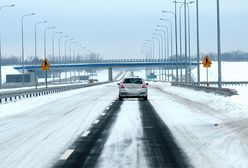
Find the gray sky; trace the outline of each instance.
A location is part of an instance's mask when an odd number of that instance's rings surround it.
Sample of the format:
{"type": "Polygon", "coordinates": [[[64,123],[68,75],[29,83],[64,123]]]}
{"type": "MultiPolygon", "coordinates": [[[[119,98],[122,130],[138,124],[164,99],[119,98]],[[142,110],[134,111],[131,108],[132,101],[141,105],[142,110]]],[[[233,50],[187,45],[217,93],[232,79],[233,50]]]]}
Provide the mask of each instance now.
{"type": "MultiPolygon", "coordinates": [[[[4,5],[13,3],[17,6],[13,8],[5,8],[0,11],[0,20],[2,39],[3,55],[21,55],[21,16],[24,14],[35,12],[35,16],[25,18],[25,55],[34,55],[34,22],[45,20],[49,22],[45,25],[40,25],[38,31],[38,53],[41,58],[43,55],[43,28],[50,26],[57,26],[56,31],[63,31],[71,37],[80,42],[89,49],[98,53],[105,58],[140,58],[144,57],[140,52],[142,44],[146,39],[150,39],[156,24],[160,24],[159,18],[165,16],[161,11],[164,10],[174,10],[174,6],[171,0],[33,0],[2,0],[0,4],[4,5]]],[[[221,4],[221,31],[222,51],[237,50],[242,50],[247,51],[248,37],[247,29],[248,25],[247,19],[248,15],[247,8],[248,4],[248,0],[220,0],[221,4]]],[[[216,0],[199,0],[200,6],[200,18],[201,52],[216,52],[216,0]]],[[[196,50],[195,43],[195,4],[191,4],[192,53],[194,54],[196,50]]],[[[51,54],[51,30],[48,34],[48,49],[47,53],[51,54]]],[[[56,43],[56,53],[58,52],[56,43]]]]}

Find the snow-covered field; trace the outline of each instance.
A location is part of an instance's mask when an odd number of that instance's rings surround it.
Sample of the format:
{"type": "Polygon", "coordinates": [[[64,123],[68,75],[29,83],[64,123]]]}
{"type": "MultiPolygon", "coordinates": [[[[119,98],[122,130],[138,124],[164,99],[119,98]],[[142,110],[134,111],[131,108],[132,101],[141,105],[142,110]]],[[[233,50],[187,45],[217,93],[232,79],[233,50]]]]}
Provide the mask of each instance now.
{"type": "MultiPolygon", "coordinates": [[[[248,62],[222,62],[222,80],[225,81],[248,81],[248,75],[246,75],[246,73],[248,70],[248,62]]],[[[212,66],[213,67],[209,68],[209,81],[218,81],[218,62],[213,61],[212,66]]],[[[208,70],[201,65],[200,68],[200,72],[201,76],[200,80],[202,81],[206,81],[207,71],[208,70]]],[[[196,68],[192,70],[192,74],[197,80],[197,70],[196,68]]]]}
{"type": "MultiPolygon", "coordinates": [[[[0,167],[17,167],[26,168],[39,167],[43,168],[52,166],[57,160],[56,160],[75,140],[82,132],[86,131],[106,107],[117,98],[117,84],[107,84],[105,85],[97,86],[70,91],[56,94],[20,100],[16,102],[5,104],[0,104],[0,167]]],[[[149,100],[163,120],[168,126],[172,132],[180,146],[184,150],[192,165],[198,168],[215,168],[248,167],[248,106],[247,102],[248,96],[248,86],[229,86],[238,90],[239,95],[228,97],[216,95],[184,88],[174,87],[167,83],[153,82],[149,82],[149,100]]],[[[142,140],[143,134],[138,105],[139,101],[135,99],[123,102],[121,109],[100,157],[97,167],[148,167],[143,145],[142,140]]],[[[145,77],[145,70],[134,71],[135,76],[145,77]]],[[[230,79],[237,80],[248,80],[240,77],[244,75],[240,72],[239,75],[235,75],[230,79]]],[[[106,71],[98,75],[105,79],[106,71]]],[[[228,78],[222,77],[227,81],[228,78]]]]}

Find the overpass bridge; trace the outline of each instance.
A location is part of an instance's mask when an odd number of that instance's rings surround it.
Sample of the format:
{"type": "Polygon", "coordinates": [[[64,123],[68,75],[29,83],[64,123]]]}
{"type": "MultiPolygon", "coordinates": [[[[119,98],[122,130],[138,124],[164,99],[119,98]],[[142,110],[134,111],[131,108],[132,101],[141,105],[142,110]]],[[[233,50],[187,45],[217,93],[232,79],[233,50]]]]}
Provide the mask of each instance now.
{"type": "MultiPolygon", "coordinates": [[[[51,73],[59,73],[60,76],[62,72],[63,72],[79,70],[86,69],[108,69],[108,72],[109,80],[112,81],[112,74],[113,68],[136,68],[136,67],[156,69],[170,70],[174,69],[175,70],[176,68],[181,69],[191,68],[192,69],[197,66],[196,62],[187,63],[183,62],[178,62],[178,65],[175,61],[171,61],[160,59],[112,59],[110,60],[94,60],[96,61],[89,60],[85,60],[79,63],[71,63],[73,62],[67,63],[61,63],[55,62],[54,65],[51,61],[52,66],[50,72],[51,73]]],[[[37,74],[42,74],[41,65],[28,65],[20,66],[21,65],[13,67],[17,70],[21,72],[24,68],[25,73],[34,74],[37,70],[37,74]]]]}
{"type": "MultiPolygon", "coordinates": [[[[85,61],[81,63],[55,63],[52,65],[52,69],[56,70],[57,69],[69,69],[74,68],[72,69],[91,68],[120,68],[139,67],[162,67],[165,69],[176,69],[177,65],[176,62],[156,59],[155,60],[141,59],[121,59],[117,60],[109,60],[89,61],[85,61]]],[[[20,66],[16,66],[15,69],[18,70],[22,70],[23,68],[28,71],[32,71],[34,70],[41,69],[41,65],[36,66],[32,65],[24,65],[24,67],[20,66]]],[[[198,65],[197,64],[196,62],[186,63],[184,62],[180,63],[179,61],[178,66],[179,69],[184,69],[187,67],[191,66],[192,68],[198,65]]]]}

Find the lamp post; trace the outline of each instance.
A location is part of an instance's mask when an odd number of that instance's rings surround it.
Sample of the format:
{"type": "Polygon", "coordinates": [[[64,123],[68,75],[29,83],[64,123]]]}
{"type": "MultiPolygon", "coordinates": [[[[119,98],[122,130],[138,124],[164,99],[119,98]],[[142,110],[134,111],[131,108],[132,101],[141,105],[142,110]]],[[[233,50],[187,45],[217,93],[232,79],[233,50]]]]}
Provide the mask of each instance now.
{"type": "MultiPolygon", "coordinates": [[[[167,39],[166,41],[166,37],[169,37],[168,36],[168,31],[166,32],[165,30],[160,30],[156,29],[155,31],[160,32],[162,32],[164,36],[164,58],[162,55],[162,60],[166,61],[166,52],[168,49],[166,47],[166,42],[168,45],[168,40],[167,42],[168,38],[167,39]],[[166,35],[167,32],[167,36],[166,35]]],[[[166,68],[165,70],[165,81],[166,79],[166,68]]],[[[162,75],[163,73],[163,68],[162,70],[162,75]]],[[[166,66],[166,63],[165,64],[166,66]]]]}
{"type": "Polygon", "coordinates": [[[80,60],[82,57],[82,55],[80,55],[80,51],[84,50],[82,51],[84,51],[86,47],[80,47],[78,50],[78,56],[80,60]]]}
{"type": "Polygon", "coordinates": [[[47,55],[46,50],[46,39],[47,31],[53,29],[55,29],[55,27],[48,27],[44,29],[44,59],[48,57],[47,56],[46,53],[47,55]]]}
{"type": "Polygon", "coordinates": [[[65,78],[67,84],[67,42],[74,40],[72,39],[66,39],[64,43],[65,55],[65,78]]]}
{"type": "MultiPolygon", "coordinates": [[[[75,41],[73,43],[72,41],[69,45],[69,55],[70,53],[69,58],[69,63],[72,64],[72,50],[71,52],[72,48],[71,50],[73,44],[77,44],[79,42],[75,41]]],[[[70,82],[71,84],[71,79],[72,71],[71,64],[70,66],[70,82]]]]}
{"type": "MultiPolygon", "coordinates": [[[[1,34],[0,36],[0,90],[2,87],[2,53],[1,40],[1,34]]],[[[16,6],[13,4],[11,5],[5,5],[0,7],[0,11],[2,8],[8,7],[12,7],[16,6]]]]}
{"type": "MultiPolygon", "coordinates": [[[[146,40],[146,42],[150,43],[152,47],[152,55],[151,60],[154,61],[154,56],[155,54],[154,51],[155,53],[154,46],[155,48],[154,41],[150,40],[146,40]]],[[[152,69],[152,73],[154,73],[154,66],[152,69]]]]}
{"type": "Polygon", "coordinates": [[[25,83],[24,79],[25,81],[24,72],[24,18],[26,17],[35,15],[35,13],[30,13],[32,14],[26,14],[21,17],[21,31],[22,45],[22,84],[24,88],[24,81],[25,83]]]}
{"type": "Polygon", "coordinates": [[[197,32],[197,85],[200,86],[200,52],[199,37],[199,5],[198,0],[196,0],[196,16],[197,32]]]}
{"type": "MultiPolygon", "coordinates": [[[[48,27],[44,29],[44,61],[47,57],[46,52],[46,36],[47,30],[55,29],[55,27],[48,27]]],[[[46,89],[47,87],[47,70],[45,70],[45,77],[46,89]]]]}
{"type": "Polygon", "coordinates": [[[38,84],[37,71],[38,71],[37,66],[37,58],[38,60],[37,55],[37,26],[40,24],[44,24],[48,22],[46,21],[38,21],[40,22],[36,22],[35,25],[35,87],[37,90],[38,84]]]}
{"type": "Polygon", "coordinates": [[[143,46],[145,47],[143,48],[146,48],[148,50],[147,55],[147,59],[149,62],[152,58],[152,44],[150,43],[145,42],[143,46]]]}
{"type": "MultiPolygon", "coordinates": [[[[179,37],[180,41],[180,59],[181,67],[182,65],[182,29],[181,25],[182,25],[181,15],[181,11],[183,4],[180,6],[179,13],[179,32],[180,36],[179,34],[180,38],[179,37]]],[[[183,75],[182,71],[182,67],[181,68],[181,77],[180,81],[182,84],[182,75],[183,77],[182,73],[183,75]]],[[[186,71],[187,65],[185,65],[185,74],[186,76],[186,71]]],[[[186,62],[186,59],[185,60],[186,62]]]]}
{"type": "Polygon", "coordinates": [[[175,3],[175,12],[169,11],[163,11],[161,12],[173,14],[175,23],[175,44],[176,58],[176,82],[178,82],[178,75],[179,77],[178,73],[179,75],[178,70],[178,36],[177,32],[178,34],[177,29],[177,3],[175,3]]]}
{"type": "MultiPolygon", "coordinates": [[[[62,37],[61,35],[58,41],[58,45],[59,55],[59,62],[60,66],[63,64],[62,63],[61,52],[61,46],[60,48],[61,44],[61,40],[64,38],[68,37],[68,35],[63,35],[62,37]]],[[[61,73],[60,75],[60,85],[62,81],[61,78],[61,73]]],[[[62,68],[61,66],[60,68],[60,72],[62,68]]]]}
{"type": "MultiPolygon", "coordinates": [[[[168,61],[170,57],[169,58],[170,52],[172,55],[172,46],[170,50],[169,43],[169,30],[168,26],[164,25],[157,25],[157,27],[162,27],[166,29],[167,35],[167,61],[168,61]]],[[[170,37],[171,45],[173,41],[172,40],[172,33],[171,35],[171,39],[170,37]]],[[[168,72],[168,82],[169,80],[169,69],[167,70],[168,72]]],[[[171,71],[173,77],[173,68],[171,71]]],[[[171,63],[173,59],[171,55],[171,63]]],[[[166,64],[169,65],[169,63],[166,64]]]]}
{"type": "MultiPolygon", "coordinates": [[[[173,60],[173,30],[172,26],[173,28],[172,24],[173,25],[171,20],[169,19],[160,18],[161,21],[167,21],[168,22],[170,26],[171,38],[171,54],[170,52],[171,56],[171,62],[172,60],[171,64],[172,64],[173,60]]],[[[172,65],[171,71],[172,77],[172,82],[173,80],[173,67],[172,65]]]]}
{"type": "MultiPolygon", "coordinates": [[[[155,39],[158,41],[158,47],[159,59],[161,56],[160,57],[161,53],[161,51],[160,53],[161,49],[160,47],[161,43],[159,37],[154,37],[154,36],[150,38],[155,39]]],[[[160,74],[159,75],[160,77],[160,74]]]]}
{"type": "MultiPolygon", "coordinates": [[[[153,35],[156,36],[160,37],[160,51],[159,58],[159,62],[161,62],[161,58],[163,57],[163,38],[161,34],[154,33],[153,35]]],[[[162,81],[161,78],[161,68],[159,65],[159,80],[162,81]]]]}
{"type": "MultiPolygon", "coordinates": [[[[52,53],[53,57],[52,62],[52,66],[54,66],[55,62],[55,53],[54,49],[55,41],[55,36],[59,34],[62,34],[64,32],[54,32],[52,36],[52,53]]],[[[53,84],[55,84],[55,74],[54,67],[52,68],[53,74],[53,84]]]]}
{"type": "MultiPolygon", "coordinates": [[[[80,47],[83,45],[79,43],[80,44],[75,45],[73,49],[75,49],[73,51],[74,57],[73,62],[76,63],[77,63],[76,57],[77,59],[76,54],[76,47],[80,47]]],[[[76,81],[76,77],[75,79],[76,75],[76,70],[74,70],[74,84],[76,81]]],[[[78,71],[78,79],[79,81],[80,72],[79,68],[78,71]]]]}
{"type": "Polygon", "coordinates": [[[154,41],[150,40],[146,40],[146,42],[151,44],[152,48],[152,55],[151,59],[154,61],[154,54],[155,56],[154,51],[155,53],[154,49],[155,45],[154,46],[154,41]]]}
{"type": "MultiPolygon", "coordinates": [[[[181,54],[180,58],[182,62],[182,33],[181,24],[182,20],[181,17],[182,19],[181,15],[182,7],[186,5],[182,2],[176,2],[178,3],[182,3],[179,10],[179,15],[180,31],[179,29],[180,33],[180,56],[181,54]]],[[[189,38],[188,36],[189,46],[188,44],[189,48],[189,64],[191,65],[190,62],[190,22],[189,11],[188,13],[188,32],[189,38]]],[[[185,82],[188,82],[186,81],[188,78],[188,63],[187,52],[185,55],[185,73],[186,79],[185,77],[185,82]]],[[[188,8],[188,12],[189,10],[189,5],[187,5],[193,3],[193,1],[191,1],[187,3],[186,4],[188,8]]],[[[182,81],[182,68],[181,70],[181,83],[182,81]]],[[[189,71],[191,75],[191,70],[189,70],[189,71]]],[[[189,65],[189,69],[191,69],[191,66],[190,67],[189,65]]],[[[188,33],[186,32],[185,32],[186,34],[188,33]]],[[[185,25],[187,24],[186,22],[185,25]]],[[[185,31],[187,31],[186,29],[185,31]]],[[[187,42],[187,39],[186,40],[187,42]]],[[[186,49],[187,51],[187,48],[186,49]]]]}
{"type": "Polygon", "coordinates": [[[221,64],[221,48],[220,33],[220,12],[219,7],[220,9],[219,0],[217,0],[217,39],[218,55],[218,87],[221,88],[222,88],[222,79],[221,64]]]}
{"type": "MultiPolygon", "coordinates": [[[[181,33],[181,9],[183,5],[184,7],[184,12],[185,28],[185,74],[186,78],[185,79],[185,83],[187,83],[188,77],[188,61],[187,59],[188,55],[188,51],[189,53],[189,74],[191,74],[191,65],[190,60],[191,62],[190,54],[191,56],[190,50],[191,46],[190,48],[190,16],[188,11],[188,27],[187,24],[187,7],[189,12],[189,4],[191,4],[195,2],[193,1],[186,2],[186,0],[183,1],[185,2],[172,1],[177,4],[177,3],[181,3],[182,5],[180,7],[179,21],[180,25],[180,51],[182,56],[182,50],[181,33]],[[188,33],[189,37],[187,40],[187,26],[188,28],[188,33]],[[189,42],[189,44],[186,43],[189,42]],[[187,48],[188,46],[189,48],[189,49],[187,48]]],[[[181,83],[182,81],[182,68],[181,70],[181,83]]]]}
{"type": "MultiPolygon", "coordinates": [[[[153,57],[153,47],[152,43],[148,42],[144,42],[144,47],[146,47],[147,51],[147,61],[151,62],[153,57]]],[[[152,68],[148,68],[148,71],[151,71],[148,73],[147,71],[147,75],[150,75],[148,74],[152,72],[152,68]]]]}

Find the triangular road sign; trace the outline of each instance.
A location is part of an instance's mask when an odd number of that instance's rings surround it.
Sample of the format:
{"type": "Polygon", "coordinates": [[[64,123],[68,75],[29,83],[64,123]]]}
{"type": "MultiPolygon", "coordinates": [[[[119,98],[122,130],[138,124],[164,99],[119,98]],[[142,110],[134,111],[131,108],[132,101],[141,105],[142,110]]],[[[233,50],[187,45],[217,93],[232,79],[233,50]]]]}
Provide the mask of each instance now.
{"type": "Polygon", "coordinates": [[[202,63],[204,67],[211,67],[212,62],[209,56],[208,57],[208,53],[204,59],[203,59],[202,63]]]}
{"type": "Polygon", "coordinates": [[[44,61],[43,61],[41,66],[42,70],[49,70],[51,66],[51,65],[48,60],[49,59],[45,58],[44,61]]]}

